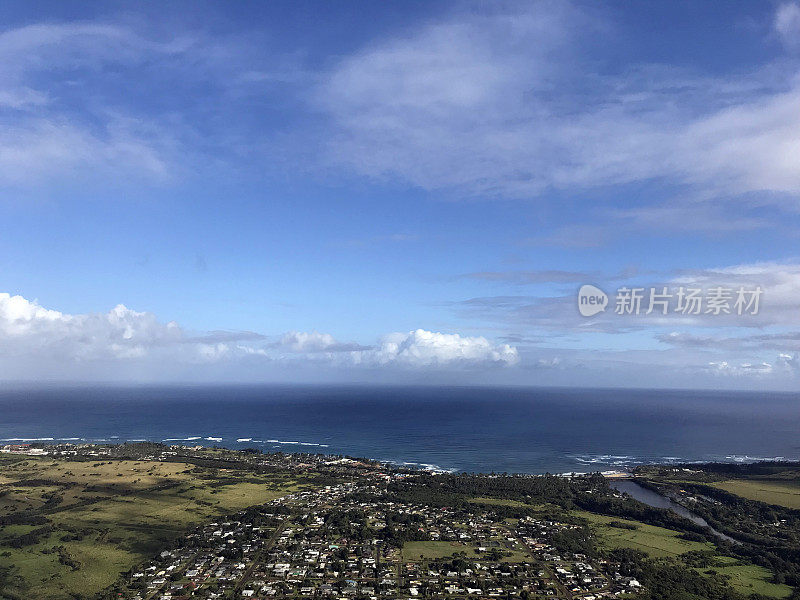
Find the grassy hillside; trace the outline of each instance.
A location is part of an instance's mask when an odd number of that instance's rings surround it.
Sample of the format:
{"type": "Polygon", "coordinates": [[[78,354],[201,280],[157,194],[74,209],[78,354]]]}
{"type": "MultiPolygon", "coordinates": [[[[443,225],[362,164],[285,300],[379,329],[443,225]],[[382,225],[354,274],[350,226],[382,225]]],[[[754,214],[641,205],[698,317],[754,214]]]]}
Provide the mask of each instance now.
{"type": "Polygon", "coordinates": [[[7,523],[0,527],[0,597],[51,599],[90,597],[115,581],[120,574],[160,549],[191,526],[285,494],[309,483],[288,473],[258,474],[248,471],[200,468],[189,464],[124,460],[82,462],[30,458],[14,461],[7,459],[0,462],[0,523],[7,523]]]}

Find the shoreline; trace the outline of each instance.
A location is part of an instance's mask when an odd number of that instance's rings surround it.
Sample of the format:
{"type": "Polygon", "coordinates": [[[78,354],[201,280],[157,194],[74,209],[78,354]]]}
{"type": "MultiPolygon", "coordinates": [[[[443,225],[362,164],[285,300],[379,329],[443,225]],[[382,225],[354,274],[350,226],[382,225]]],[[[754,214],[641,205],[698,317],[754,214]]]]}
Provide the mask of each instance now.
{"type": "MultiPolygon", "coordinates": [[[[48,447],[58,447],[62,453],[95,447],[99,448],[143,445],[148,444],[175,451],[185,450],[197,452],[219,450],[243,454],[278,455],[324,457],[331,460],[346,459],[365,461],[391,469],[436,474],[462,474],[472,473],[483,475],[498,475],[494,472],[484,473],[444,468],[432,463],[391,460],[367,457],[356,457],[345,454],[294,450],[291,448],[304,447],[328,448],[328,445],[314,443],[286,442],[287,450],[280,449],[234,448],[217,444],[225,438],[192,436],[193,445],[183,444],[168,444],[167,441],[189,441],[189,438],[181,438],[152,441],[143,439],[127,440],[116,439],[112,436],[108,438],[88,441],[84,438],[73,437],[65,438],[44,437],[36,438],[8,438],[0,439],[0,453],[21,456],[49,456],[48,447]],[[215,445],[205,445],[202,441],[212,441],[215,445]]],[[[564,477],[578,477],[598,473],[609,481],[634,480],[636,468],[648,466],[683,467],[690,465],[698,466],[711,464],[746,465],[763,463],[800,464],[800,460],[793,460],[782,457],[768,458],[744,457],[748,460],[733,459],[724,461],[714,460],[676,462],[672,460],[663,462],[654,461],[637,463],[629,468],[586,471],[578,471],[510,472],[505,474],[512,476],[527,477],[543,476],[549,474],[564,477]]]]}

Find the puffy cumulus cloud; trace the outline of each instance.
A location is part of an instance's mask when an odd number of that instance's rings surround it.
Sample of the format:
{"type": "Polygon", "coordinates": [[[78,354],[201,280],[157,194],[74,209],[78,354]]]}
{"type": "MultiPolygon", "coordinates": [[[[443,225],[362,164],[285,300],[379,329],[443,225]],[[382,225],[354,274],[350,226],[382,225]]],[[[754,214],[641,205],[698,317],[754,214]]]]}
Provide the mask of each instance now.
{"type": "Polygon", "coordinates": [[[3,334],[10,335],[23,333],[39,321],[49,321],[70,320],[71,317],[60,312],[43,308],[35,302],[31,302],[18,295],[12,296],[7,293],[0,293],[0,326],[3,326],[3,334]]]}
{"type": "Polygon", "coordinates": [[[507,344],[495,345],[483,337],[467,337],[456,334],[447,334],[418,329],[408,333],[396,333],[385,336],[376,349],[355,356],[359,362],[373,362],[380,365],[395,364],[413,367],[499,365],[512,365],[517,363],[519,359],[517,349],[507,344]]]}
{"type": "Polygon", "coordinates": [[[800,333],[793,330],[753,329],[694,332],[666,331],[656,337],[663,347],[659,349],[646,346],[629,350],[594,349],[590,339],[576,335],[561,337],[557,348],[547,343],[552,337],[506,336],[504,344],[483,337],[419,330],[384,335],[373,347],[344,342],[327,333],[294,331],[281,335],[265,335],[250,331],[213,331],[201,334],[186,331],[176,323],[160,321],[155,315],[118,305],[107,312],[88,314],[66,314],[18,296],[0,293],[0,379],[37,380],[44,379],[166,381],[337,381],[368,380],[406,382],[421,375],[440,382],[509,383],[552,385],[608,385],[728,387],[770,387],[795,389],[800,370],[800,333]]]}
{"type": "Polygon", "coordinates": [[[146,379],[156,372],[163,379],[172,376],[191,377],[206,370],[222,379],[234,379],[238,376],[257,380],[268,368],[285,375],[281,369],[322,370],[362,367],[367,369],[418,368],[434,369],[475,368],[487,365],[514,365],[518,359],[516,349],[508,345],[494,345],[485,338],[436,333],[420,329],[406,334],[389,334],[375,347],[343,342],[326,333],[293,331],[280,336],[268,336],[248,331],[215,331],[193,336],[174,322],[163,323],[152,313],[134,311],[120,304],[106,313],[69,314],[46,308],[23,297],[2,293],[0,297],[0,377],[13,378],[81,377],[91,379],[113,379],[121,372],[130,373],[133,368],[137,377],[146,379]]]}
{"type": "Polygon", "coordinates": [[[183,340],[184,334],[176,323],[160,323],[153,314],[134,311],[120,304],[108,312],[101,314],[71,315],[44,308],[37,303],[18,296],[0,293],[0,356],[11,356],[20,357],[29,355],[78,361],[102,359],[119,359],[143,357],[153,349],[177,343],[183,340]]]}
{"type": "Polygon", "coordinates": [[[548,369],[563,368],[562,358],[558,357],[554,357],[549,359],[544,358],[540,358],[536,363],[536,367],[539,368],[548,369]]]}

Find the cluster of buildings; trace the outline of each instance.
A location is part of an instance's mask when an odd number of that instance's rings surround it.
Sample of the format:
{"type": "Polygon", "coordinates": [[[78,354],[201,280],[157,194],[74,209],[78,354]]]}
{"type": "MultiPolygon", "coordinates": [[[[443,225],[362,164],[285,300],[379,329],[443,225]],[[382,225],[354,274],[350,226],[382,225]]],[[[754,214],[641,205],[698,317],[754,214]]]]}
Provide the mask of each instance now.
{"type": "Polygon", "coordinates": [[[35,456],[47,455],[47,451],[43,448],[30,446],[32,445],[28,443],[21,443],[17,444],[7,444],[0,446],[0,452],[13,454],[35,456]]]}
{"type": "Polygon", "coordinates": [[[256,470],[288,470],[296,472],[306,472],[325,473],[336,476],[361,476],[365,474],[385,480],[411,473],[412,469],[391,467],[375,461],[350,457],[310,453],[288,453],[278,452],[268,453],[240,451],[198,445],[149,443],[104,444],[88,442],[63,442],[37,441],[36,442],[12,443],[0,446],[0,452],[34,456],[50,456],[56,458],[79,459],[95,459],[100,458],[157,461],[169,462],[179,460],[187,462],[200,461],[215,461],[223,468],[228,463],[233,468],[248,468],[256,470]]]}
{"type": "Polygon", "coordinates": [[[516,533],[541,563],[546,565],[562,589],[567,591],[571,596],[587,600],[624,596],[641,590],[641,583],[634,578],[623,576],[612,562],[602,559],[590,559],[583,554],[559,551],[551,542],[554,533],[577,528],[577,526],[550,520],[538,520],[531,517],[527,517],[517,522],[516,533]]]}
{"type": "Polygon", "coordinates": [[[295,493],[190,532],[175,549],[167,551],[131,573],[121,597],[133,600],[168,600],[234,598],[270,599],[277,598],[349,600],[394,600],[420,598],[494,598],[511,599],[558,598],[594,600],[627,596],[640,588],[637,581],[621,576],[613,563],[559,551],[552,541],[554,534],[576,526],[531,518],[504,520],[489,512],[377,500],[384,485],[378,478],[352,483],[333,485],[317,491],[295,493]]]}

